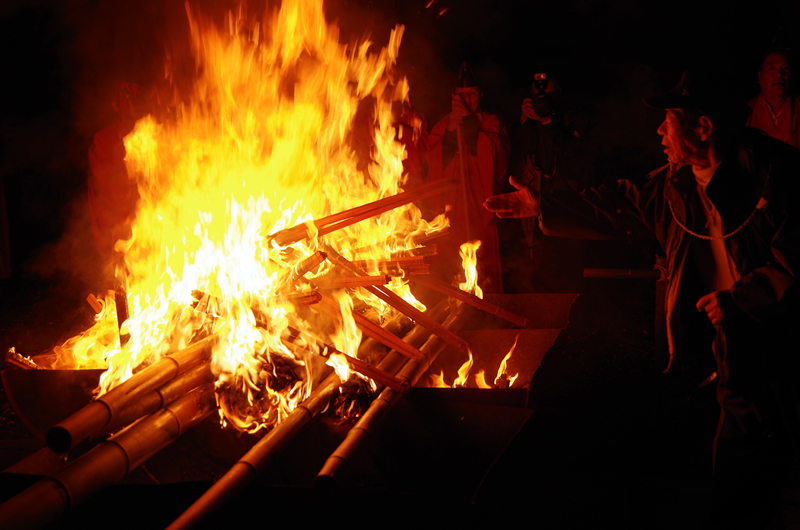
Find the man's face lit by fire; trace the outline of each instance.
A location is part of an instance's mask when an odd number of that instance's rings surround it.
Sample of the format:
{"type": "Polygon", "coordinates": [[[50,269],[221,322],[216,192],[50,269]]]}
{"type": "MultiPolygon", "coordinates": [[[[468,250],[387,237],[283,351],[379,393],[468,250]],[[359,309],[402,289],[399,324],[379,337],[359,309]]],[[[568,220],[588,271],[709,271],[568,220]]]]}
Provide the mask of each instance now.
{"type": "Polygon", "coordinates": [[[480,101],[480,91],[478,87],[460,87],[456,89],[456,94],[462,98],[471,112],[477,112],[480,101]]]}
{"type": "Polygon", "coordinates": [[[788,96],[791,72],[791,68],[787,56],[782,53],[772,53],[765,58],[761,69],[758,74],[758,79],[762,94],[768,99],[781,98],[788,96]]]}
{"type": "Polygon", "coordinates": [[[662,137],[662,143],[665,147],[664,151],[667,155],[670,163],[678,165],[692,164],[698,161],[697,156],[701,142],[697,128],[691,123],[687,123],[686,117],[681,109],[668,109],[664,120],[657,131],[662,137]]]}

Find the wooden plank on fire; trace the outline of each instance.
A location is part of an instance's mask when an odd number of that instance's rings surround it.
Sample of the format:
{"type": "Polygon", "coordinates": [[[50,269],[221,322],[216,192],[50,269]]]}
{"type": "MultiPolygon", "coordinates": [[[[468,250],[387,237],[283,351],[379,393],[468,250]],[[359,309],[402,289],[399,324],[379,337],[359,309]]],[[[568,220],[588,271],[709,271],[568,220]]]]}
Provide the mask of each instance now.
{"type": "Polygon", "coordinates": [[[299,347],[316,354],[328,358],[333,354],[337,354],[342,356],[346,359],[352,370],[372,379],[378,383],[394,389],[398,391],[402,390],[408,383],[397,378],[355,357],[348,355],[331,345],[319,341],[314,337],[292,327],[287,327],[285,331],[281,334],[281,339],[285,344],[299,347]],[[310,347],[315,346],[316,352],[310,347]]]}
{"type": "MultiPolygon", "coordinates": [[[[359,314],[355,312],[351,314],[356,324],[363,333],[394,349],[412,359],[418,358],[420,354],[418,349],[409,345],[393,334],[388,332],[359,314]]],[[[335,318],[341,320],[342,316],[339,304],[322,294],[322,302],[316,306],[335,318]]]]}
{"type": "Polygon", "coordinates": [[[519,327],[524,328],[528,327],[528,320],[525,318],[506,310],[501,307],[484,300],[450,285],[436,278],[430,276],[414,275],[409,279],[412,281],[470,305],[488,313],[495,315],[519,327]]]}
{"type": "Polygon", "coordinates": [[[402,193],[334,214],[313,221],[313,228],[309,227],[309,223],[303,223],[290,228],[279,231],[269,236],[276,244],[283,247],[306,238],[313,234],[315,228],[318,236],[322,236],[412,202],[455,189],[457,184],[454,179],[439,180],[402,193]]]}
{"type": "Polygon", "coordinates": [[[383,275],[356,277],[314,278],[313,283],[318,289],[329,290],[379,285],[384,285],[391,282],[391,276],[387,274],[381,274],[383,275]]]}
{"type": "MultiPolygon", "coordinates": [[[[376,287],[367,287],[364,289],[376,296],[399,311],[405,314],[434,333],[447,343],[460,351],[465,352],[469,347],[468,343],[454,333],[426,315],[396,294],[388,289],[376,287]]],[[[351,274],[358,276],[365,276],[365,272],[343,257],[330,247],[326,247],[330,261],[339,266],[351,274]]]]}

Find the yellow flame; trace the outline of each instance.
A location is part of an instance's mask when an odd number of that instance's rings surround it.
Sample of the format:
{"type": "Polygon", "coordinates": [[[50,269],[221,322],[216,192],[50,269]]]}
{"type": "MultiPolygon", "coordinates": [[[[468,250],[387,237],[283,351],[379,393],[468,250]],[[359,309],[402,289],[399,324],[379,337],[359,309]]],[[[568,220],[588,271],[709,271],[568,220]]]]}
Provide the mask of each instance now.
{"type": "Polygon", "coordinates": [[[477,251],[481,245],[481,241],[478,240],[462,244],[459,251],[461,257],[465,275],[465,282],[459,284],[459,288],[464,291],[473,294],[479,298],[483,298],[483,294],[481,289],[478,285],[477,260],[477,251]]]}
{"type": "Polygon", "coordinates": [[[477,386],[481,389],[490,389],[493,387],[487,383],[485,377],[485,370],[480,370],[475,376],[475,381],[477,386]]]}
{"type": "MultiPolygon", "coordinates": [[[[288,350],[279,337],[291,325],[354,356],[360,337],[351,319],[352,303],[339,296],[344,325],[338,330],[312,311],[299,315],[294,306],[280,302],[276,295],[309,288],[306,284],[280,285],[286,271],[322,246],[312,225],[312,236],[281,249],[269,234],[402,191],[404,148],[394,137],[392,101],[408,101],[409,84],[393,72],[404,27],[395,27],[386,46],[374,54],[367,39],[351,45],[339,44],[338,28],[326,23],[321,0],[285,0],[258,22],[241,7],[229,13],[224,24],[216,24],[186,3],[196,74],[191,80],[180,79],[167,63],[168,89],[159,94],[169,109],[140,120],[125,141],[127,173],[137,183],[140,197],[130,239],[116,244],[124,259],[116,274],[126,291],[130,316],[121,330],[131,338],[123,347],[119,343],[113,306],[108,300],[94,328],[62,345],[58,362],[79,367],[109,366],[98,391],[104,392],[128,378],[138,368],[214,332],[220,337],[213,360],[222,422],[252,432],[280,422],[310,391],[315,382],[309,357],[288,350]],[[349,140],[360,101],[374,100],[371,164],[361,175],[349,140]],[[192,291],[205,293],[199,303],[192,291]]],[[[428,225],[416,207],[410,204],[329,234],[323,241],[353,259],[388,258],[392,252],[417,246],[413,237],[447,225],[443,218],[428,225]]],[[[399,278],[389,288],[423,310],[399,278]]],[[[372,297],[361,298],[384,316],[390,309],[372,297]]],[[[326,264],[305,276],[324,274],[331,265],[326,264]]]]}
{"type": "Polygon", "coordinates": [[[506,375],[508,381],[508,385],[510,388],[518,377],[519,373],[513,376],[509,376],[507,372],[507,362],[511,357],[517,345],[520,335],[518,333],[513,344],[509,351],[503,359],[500,364],[500,365],[494,382],[496,386],[500,380],[501,376],[506,375]]]}
{"type": "Polygon", "coordinates": [[[450,388],[450,386],[445,382],[444,377],[443,370],[438,374],[430,374],[430,387],[435,388],[450,388]]]}
{"type": "Polygon", "coordinates": [[[467,349],[469,358],[466,362],[462,364],[458,371],[458,376],[455,380],[453,384],[453,388],[466,386],[469,374],[473,364],[473,357],[470,349],[467,349]]]}

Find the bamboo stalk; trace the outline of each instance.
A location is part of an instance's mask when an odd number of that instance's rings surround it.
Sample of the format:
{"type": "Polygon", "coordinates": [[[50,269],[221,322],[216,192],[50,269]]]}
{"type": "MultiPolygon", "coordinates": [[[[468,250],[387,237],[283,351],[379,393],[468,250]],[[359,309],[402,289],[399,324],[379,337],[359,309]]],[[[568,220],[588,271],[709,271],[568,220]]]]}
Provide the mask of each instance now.
{"type": "Polygon", "coordinates": [[[135,404],[146,395],[210,357],[213,348],[217,342],[217,335],[211,335],[184,349],[163,358],[132,376],[132,377],[90,403],[52,428],[47,432],[46,439],[48,447],[55,452],[65,452],[86,441],[106,432],[110,423],[128,407],[135,404]]]}
{"type": "Polygon", "coordinates": [[[468,304],[481,310],[499,317],[519,327],[524,328],[528,328],[528,322],[527,318],[522,317],[498,306],[452,286],[436,278],[423,276],[414,276],[409,279],[416,283],[437,291],[450,297],[468,304]]]}
{"type": "MultiPolygon", "coordinates": [[[[321,236],[380,214],[411,202],[444,192],[455,186],[455,182],[451,180],[440,180],[419,187],[411,191],[405,192],[315,220],[313,224],[317,231],[317,235],[321,236]]],[[[275,233],[270,236],[279,246],[283,247],[308,237],[311,233],[307,222],[275,233]]]]}
{"type": "Polygon", "coordinates": [[[329,358],[333,354],[337,354],[342,356],[346,359],[352,370],[361,374],[385,386],[399,390],[403,388],[404,382],[385,372],[368,364],[368,363],[347,354],[339,350],[334,346],[317,341],[317,339],[310,335],[291,327],[287,327],[280,339],[286,344],[302,348],[325,358],[329,358]],[[297,343],[298,338],[302,339],[307,345],[316,345],[317,351],[315,352],[308,347],[297,343]]]}
{"type": "MultiPolygon", "coordinates": [[[[318,474],[317,479],[318,484],[323,485],[330,484],[355,455],[356,451],[363,445],[370,433],[375,431],[393,409],[395,405],[429,368],[438,355],[446,346],[445,342],[435,335],[432,335],[420,349],[423,354],[421,358],[407,363],[396,376],[401,379],[406,379],[409,383],[407,389],[399,392],[389,388],[384,389],[374,401],[352,429],[348,433],[345,439],[327,460],[318,474]]],[[[449,329],[459,329],[464,323],[461,310],[446,319],[443,325],[449,329]]]]}
{"type": "MultiPolygon", "coordinates": [[[[468,348],[467,342],[426,315],[389,289],[372,286],[364,288],[369,292],[422,325],[441,338],[446,342],[464,353],[468,348]]],[[[330,260],[350,273],[357,276],[363,276],[367,274],[354,264],[340,255],[330,247],[326,247],[330,260]]]]}
{"type": "Polygon", "coordinates": [[[429,275],[430,273],[430,265],[423,265],[425,266],[414,267],[410,267],[403,272],[405,272],[405,276],[410,277],[410,276],[429,275]]]}
{"type": "Polygon", "coordinates": [[[132,423],[142,417],[152,413],[168,405],[197,387],[211,383],[215,380],[210,361],[206,361],[183,373],[159,388],[143,396],[119,412],[117,416],[112,419],[100,435],[116,431],[132,423]]]}
{"type": "MultiPolygon", "coordinates": [[[[307,400],[291,413],[288,418],[279,424],[265,436],[187,510],[169,526],[168,530],[186,529],[201,525],[205,519],[241,493],[252,483],[259,479],[269,467],[278,452],[282,449],[309,423],[323,410],[338,386],[339,382],[335,374],[331,374],[311,395],[307,400]]],[[[392,375],[406,363],[407,358],[395,350],[391,350],[377,366],[392,375]]],[[[417,348],[431,333],[418,324],[404,337],[404,341],[417,348]]],[[[436,318],[443,317],[448,305],[443,301],[434,308],[431,316],[436,318]]]]}
{"type": "Polygon", "coordinates": [[[327,255],[323,252],[318,251],[304,259],[299,263],[293,267],[281,277],[278,283],[279,286],[276,292],[280,292],[290,287],[300,278],[306,274],[306,273],[315,268],[325,261],[327,255]]]}
{"type": "Polygon", "coordinates": [[[433,256],[438,254],[436,243],[431,245],[422,246],[414,248],[398,251],[391,254],[392,259],[414,256],[433,256]]]}
{"type": "Polygon", "coordinates": [[[311,290],[313,291],[298,292],[281,295],[274,299],[277,304],[285,303],[297,306],[304,306],[316,304],[321,300],[321,295],[315,290],[311,290]]]}
{"type": "Polygon", "coordinates": [[[6,353],[6,363],[20,368],[28,370],[32,369],[34,370],[43,369],[35,363],[30,357],[24,356],[14,351],[14,347],[6,353]]]}
{"type": "Polygon", "coordinates": [[[433,232],[427,234],[413,239],[416,244],[422,245],[427,242],[450,234],[450,227],[448,226],[440,230],[433,232]]]}
{"type": "Polygon", "coordinates": [[[56,474],[41,480],[0,506],[0,521],[5,530],[40,528],[54,523],[67,513],[107,486],[117,481],[216,410],[213,383],[194,390],[167,407],[143,419],[107,441],[103,442],[56,474]]]}
{"type": "Polygon", "coordinates": [[[354,266],[364,269],[372,269],[370,268],[385,269],[392,268],[399,269],[403,269],[408,266],[416,266],[425,265],[424,256],[408,256],[389,259],[367,260],[355,260],[351,262],[354,266]]]}
{"type": "Polygon", "coordinates": [[[317,288],[322,289],[329,290],[378,285],[383,285],[391,282],[391,276],[383,273],[382,275],[357,277],[342,277],[318,279],[313,280],[314,284],[317,288]]]}
{"type": "MultiPolygon", "coordinates": [[[[410,358],[418,358],[420,354],[418,349],[408,345],[395,335],[382,329],[381,327],[373,323],[358,313],[355,312],[351,313],[356,324],[363,333],[382,343],[391,348],[396,349],[410,358]]],[[[316,306],[330,315],[338,319],[342,319],[339,305],[326,296],[322,295],[322,302],[316,306]]]]}

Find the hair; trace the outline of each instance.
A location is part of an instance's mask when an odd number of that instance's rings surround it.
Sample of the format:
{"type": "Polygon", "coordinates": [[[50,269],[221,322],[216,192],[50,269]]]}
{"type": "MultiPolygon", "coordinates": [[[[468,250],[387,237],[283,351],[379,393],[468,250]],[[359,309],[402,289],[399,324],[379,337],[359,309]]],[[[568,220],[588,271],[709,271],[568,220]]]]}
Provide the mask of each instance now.
{"type": "Polygon", "coordinates": [[[773,48],[766,52],[761,58],[759,69],[759,71],[763,70],[764,64],[767,58],[771,55],[775,54],[782,55],[790,66],[793,66],[794,60],[794,54],[792,50],[788,48],[773,48]]]}

